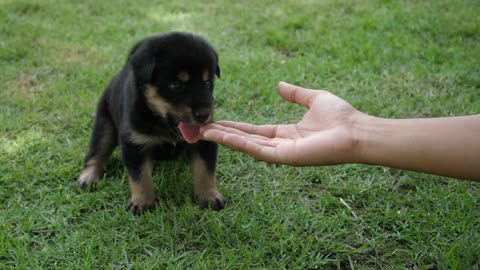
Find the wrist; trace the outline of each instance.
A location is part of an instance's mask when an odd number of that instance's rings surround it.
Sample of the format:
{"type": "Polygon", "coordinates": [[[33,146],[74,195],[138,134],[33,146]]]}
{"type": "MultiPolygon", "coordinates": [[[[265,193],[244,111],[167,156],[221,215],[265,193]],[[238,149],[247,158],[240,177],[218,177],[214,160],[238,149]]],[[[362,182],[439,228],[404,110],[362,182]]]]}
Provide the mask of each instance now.
{"type": "Polygon", "coordinates": [[[370,159],[369,152],[370,150],[375,147],[375,137],[382,136],[381,134],[382,132],[380,127],[384,119],[377,117],[372,116],[359,112],[355,117],[352,122],[351,142],[352,148],[351,155],[353,159],[352,162],[355,163],[372,164],[371,157],[370,159]]]}

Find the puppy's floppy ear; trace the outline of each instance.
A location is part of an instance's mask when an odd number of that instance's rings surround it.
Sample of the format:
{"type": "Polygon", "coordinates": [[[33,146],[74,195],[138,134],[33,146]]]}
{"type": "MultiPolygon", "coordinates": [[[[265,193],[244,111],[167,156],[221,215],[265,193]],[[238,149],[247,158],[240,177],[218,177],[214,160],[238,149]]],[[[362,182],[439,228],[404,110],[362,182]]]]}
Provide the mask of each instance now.
{"type": "Polygon", "coordinates": [[[220,77],[221,71],[219,65],[218,64],[216,65],[215,74],[216,74],[219,79],[220,77]]]}
{"type": "Polygon", "coordinates": [[[153,71],[155,67],[155,61],[152,50],[147,46],[146,47],[145,41],[134,46],[129,55],[128,61],[132,67],[134,73],[135,79],[145,83],[151,82],[153,71]]]}

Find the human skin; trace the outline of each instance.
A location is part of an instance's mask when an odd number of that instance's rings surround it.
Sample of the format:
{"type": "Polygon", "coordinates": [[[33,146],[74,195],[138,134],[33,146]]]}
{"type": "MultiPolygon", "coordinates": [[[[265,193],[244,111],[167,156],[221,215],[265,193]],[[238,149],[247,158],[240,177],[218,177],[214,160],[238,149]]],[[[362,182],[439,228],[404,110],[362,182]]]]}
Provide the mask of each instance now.
{"type": "Polygon", "coordinates": [[[480,115],[436,118],[398,119],[388,119],[371,116],[357,110],[344,100],[327,91],[307,89],[281,82],[278,87],[279,93],[285,100],[303,106],[308,109],[302,119],[296,124],[273,125],[255,125],[241,122],[221,121],[203,126],[201,130],[203,139],[215,142],[245,153],[260,161],[298,166],[316,166],[355,163],[378,165],[476,181],[480,181],[480,115]]]}

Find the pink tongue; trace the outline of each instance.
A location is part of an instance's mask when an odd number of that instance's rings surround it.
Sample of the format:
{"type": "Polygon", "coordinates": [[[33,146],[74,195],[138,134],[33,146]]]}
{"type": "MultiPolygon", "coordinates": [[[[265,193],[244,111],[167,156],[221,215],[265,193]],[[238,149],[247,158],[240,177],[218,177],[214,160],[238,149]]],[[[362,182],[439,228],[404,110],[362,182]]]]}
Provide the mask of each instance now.
{"type": "Polygon", "coordinates": [[[201,135],[199,127],[201,126],[195,125],[187,124],[183,122],[180,122],[179,126],[178,126],[184,139],[189,143],[195,143],[200,139],[201,135]]]}

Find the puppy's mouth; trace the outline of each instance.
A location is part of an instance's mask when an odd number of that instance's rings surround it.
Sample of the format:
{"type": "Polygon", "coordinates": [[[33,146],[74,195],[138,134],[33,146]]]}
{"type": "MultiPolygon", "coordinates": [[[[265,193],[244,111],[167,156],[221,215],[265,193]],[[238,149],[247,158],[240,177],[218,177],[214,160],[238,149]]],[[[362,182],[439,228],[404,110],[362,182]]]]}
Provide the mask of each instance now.
{"type": "Polygon", "coordinates": [[[191,144],[199,141],[201,137],[200,128],[203,125],[199,124],[195,124],[187,123],[180,121],[178,125],[178,127],[180,131],[182,136],[186,142],[191,144]]]}
{"type": "Polygon", "coordinates": [[[178,112],[172,112],[167,115],[170,125],[172,134],[181,135],[186,142],[190,144],[196,143],[200,140],[202,136],[200,130],[202,126],[208,123],[213,122],[213,114],[211,109],[206,109],[202,110],[196,110],[192,113],[178,112]]]}

